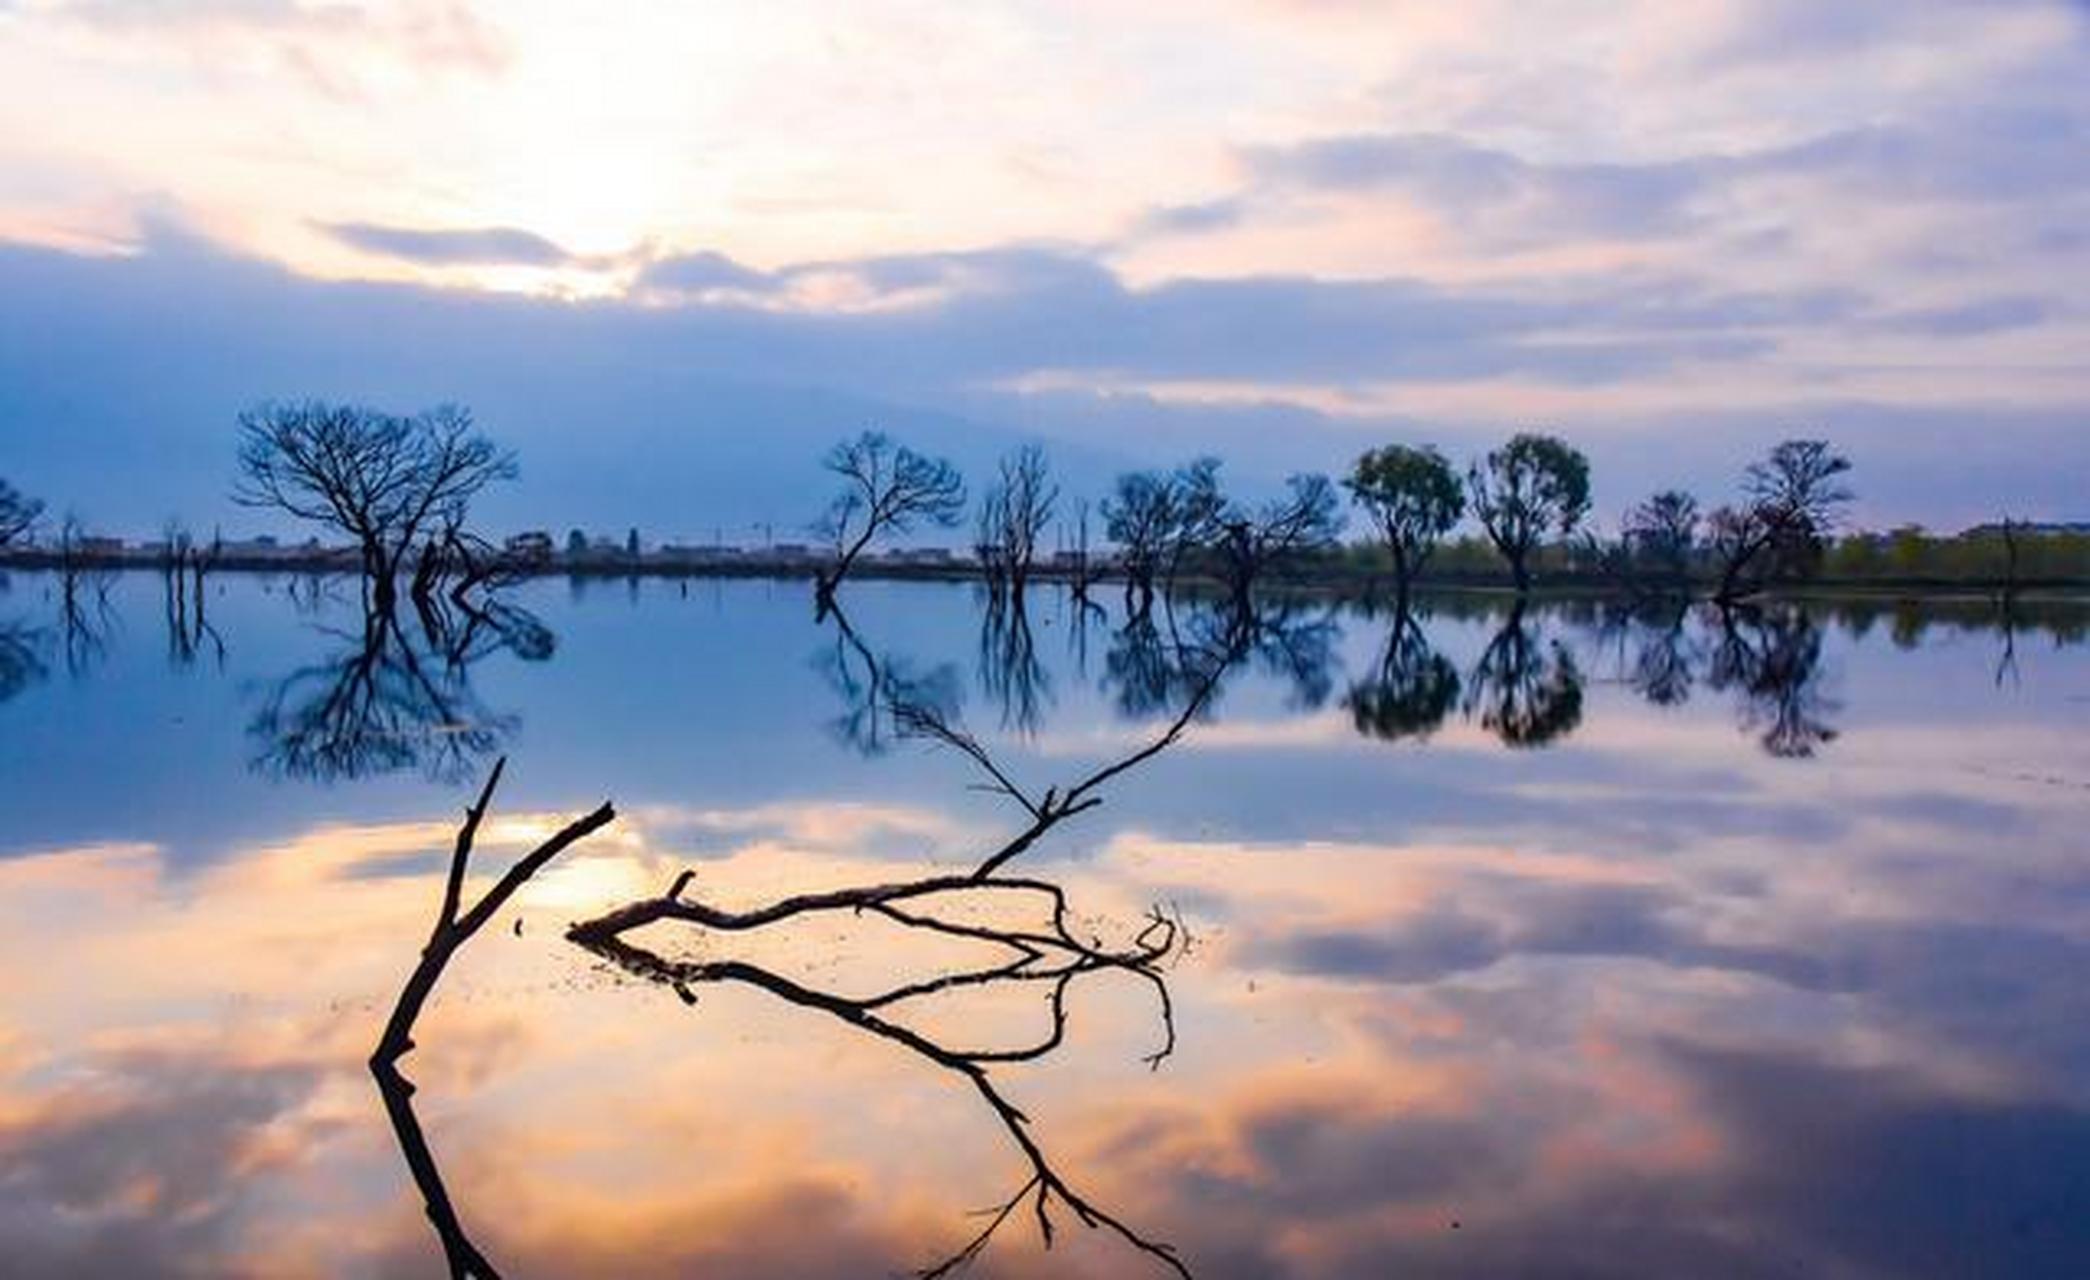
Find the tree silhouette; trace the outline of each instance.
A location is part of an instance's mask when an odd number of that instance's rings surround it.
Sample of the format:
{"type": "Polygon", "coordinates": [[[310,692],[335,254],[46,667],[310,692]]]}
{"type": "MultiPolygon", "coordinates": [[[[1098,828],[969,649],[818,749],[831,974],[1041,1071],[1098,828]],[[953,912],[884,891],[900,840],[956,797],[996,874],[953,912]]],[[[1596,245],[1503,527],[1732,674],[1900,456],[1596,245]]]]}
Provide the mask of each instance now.
{"type": "Polygon", "coordinates": [[[1807,577],[1817,569],[1829,538],[1854,495],[1841,478],[1852,469],[1851,463],[1822,440],[1796,439],[1780,442],[1765,458],[1750,465],[1744,476],[1745,505],[1720,508],[1709,521],[1709,540],[1721,570],[1715,599],[1731,603],[1757,588],[1765,577],[1807,577]]]}
{"type": "Polygon", "coordinates": [[[1518,435],[1469,468],[1467,480],[1473,510],[1489,538],[1510,567],[1519,592],[1530,588],[1529,558],[1547,531],[1568,536],[1588,513],[1590,502],[1589,469],[1586,457],[1555,436],[1527,433],[1518,435]]]}
{"type": "Polygon", "coordinates": [[[1697,500],[1687,492],[1673,489],[1657,492],[1628,511],[1621,524],[1621,535],[1631,566],[1644,572],[1653,572],[1672,585],[1686,582],[1697,546],[1700,517],[1697,500]]]}
{"type": "Polygon", "coordinates": [[[265,404],[240,415],[239,480],[233,495],[241,504],[275,509],[337,530],[355,540],[374,605],[389,610],[396,598],[395,581],[425,532],[461,527],[472,499],[489,484],[516,475],[515,458],[475,429],[469,410],[447,404],[410,417],[313,400],[289,404],[265,404]]]}
{"type": "Polygon", "coordinates": [[[1521,598],[1490,642],[1467,679],[1464,708],[1468,717],[1478,714],[1482,726],[1512,748],[1543,747],[1573,731],[1580,723],[1583,706],[1582,679],[1571,652],[1557,639],[1544,642],[1527,624],[1521,598]]]}
{"type": "Polygon", "coordinates": [[[1461,688],[1460,675],[1451,661],[1431,647],[1421,626],[1406,608],[1397,610],[1377,667],[1370,678],[1352,684],[1344,700],[1359,733],[1389,741],[1411,738],[1427,738],[1437,730],[1458,701],[1461,688]]]}
{"type": "Polygon", "coordinates": [[[943,527],[954,525],[965,505],[964,480],[948,461],[921,455],[878,432],[868,431],[834,446],[822,465],[843,480],[843,486],[815,528],[832,546],[832,561],[817,578],[817,596],[822,613],[832,606],[834,592],[862,552],[881,534],[904,534],[923,522],[943,527]]]}
{"type": "Polygon", "coordinates": [[[1732,690],[1739,695],[1739,716],[1745,729],[1760,730],[1759,742],[1769,755],[1790,759],[1807,759],[1839,735],[1828,718],[1840,708],[1823,687],[1822,632],[1806,610],[1790,606],[1765,609],[1725,607],[1717,610],[1719,633],[1708,662],[1707,685],[1718,690],[1732,690]]]}
{"type": "Polygon", "coordinates": [[[1399,599],[1406,601],[1412,579],[1421,572],[1438,540],[1458,523],[1465,510],[1465,496],[1450,463],[1432,446],[1388,445],[1362,454],[1345,483],[1358,505],[1364,508],[1379,529],[1393,562],[1399,599]]]}
{"type": "Polygon", "coordinates": [[[1228,586],[1236,602],[1245,601],[1260,578],[1273,567],[1310,553],[1331,547],[1343,525],[1336,488],[1326,475],[1298,474],[1288,478],[1283,496],[1254,507],[1237,502],[1229,503],[1219,517],[1214,547],[1220,557],[1228,586]]]}
{"type": "Polygon", "coordinates": [[[1020,598],[1028,583],[1038,554],[1039,540],[1050,523],[1060,494],[1041,447],[1026,444],[1000,461],[998,478],[983,497],[979,515],[979,544],[990,585],[1020,598]]]}
{"type": "Polygon", "coordinates": [[[41,501],[30,497],[15,488],[5,478],[0,478],[0,549],[3,549],[32,532],[45,506],[41,501]]]}
{"type": "Polygon", "coordinates": [[[444,894],[429,938],[401,991],[368,1063],[405,1161],[424,1202],[425,1211],[440,1240],[451,1280],[498,1280],[499,1272],[468,1236],[449,1194],[411,1103],[416,1089],[399,1068],[399,1061],[414,1048],[414,1026],[454,954],[490,921],[525,882],[562,852],[615,819],[610,802],[572,822],[510,866],[496,884],[467,908],[462,900],[464,880],[477,833],[505,767],[505,758],[495,762],[475,803],[467,810],[450,859],[444,894]]]}

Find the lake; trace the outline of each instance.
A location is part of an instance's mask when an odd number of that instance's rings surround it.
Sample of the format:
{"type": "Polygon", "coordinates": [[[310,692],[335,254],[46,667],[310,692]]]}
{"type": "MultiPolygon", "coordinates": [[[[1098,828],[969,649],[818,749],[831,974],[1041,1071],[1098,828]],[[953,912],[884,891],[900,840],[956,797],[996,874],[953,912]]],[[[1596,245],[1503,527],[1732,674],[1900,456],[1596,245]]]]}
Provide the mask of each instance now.
{"type": "Polygon", "coordinates": [[[17,1276],[429,1276],[447,1266],[425,1202],[444,1199],[468,1243],[505,1276],[991,1276],[2083,1276],[2090,1258],[2090,611],[2058,604],[1811,602],[1739,612],[1447,596],[1391,611],[1314,599],[1268,600],[1252,619],[1190,600],[1130,622],[1114,590],[1087,609],[1047,586],[1017,616],[962,584],[853,582],[824,621],[802,581],[536,580],[480,619],[368,625],[352,582],[222,575],[177,598],[150,572],[78,581],[14,572],[0,604],[0,1270],[17,1276]],[[537,872],[450,961],[400,1063],[439,1185],[409,1161],[367,1061],[437,915],[458,821],[497,757],[509,760],[474,851],[468,902],[547,833],[610,798],[618,817],[537,872]],[[728,913],[865,886],[917,886],[898,897],[728,929],[672,917],[584,948],[566,926],[666,894],[689,871],[675,899],[728,913]],[[987,878],[957,886],[1043,812],[1064,814],[987,878]]]}

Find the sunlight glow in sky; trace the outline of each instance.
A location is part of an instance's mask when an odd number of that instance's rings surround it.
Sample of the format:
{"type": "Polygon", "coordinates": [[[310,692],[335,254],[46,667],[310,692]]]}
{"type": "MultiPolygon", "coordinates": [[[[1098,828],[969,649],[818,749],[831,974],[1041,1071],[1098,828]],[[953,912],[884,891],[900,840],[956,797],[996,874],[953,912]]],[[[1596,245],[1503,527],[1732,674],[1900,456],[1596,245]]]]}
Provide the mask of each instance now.
{"type": "Polygon", "coordinates": [[[2074,0],[1473,0],[1284,0],[706,5],[535,0],[0,0],[0,249],[146,258],[207,250],[218,277],[264,263],[302,279],[589,303],[615,316],[680,315],[763,347],[788,374],[733,356],[731,374],[978,417],[1079,441],[1107,436],[1062,402],[1171,411],[1281,407],[1339,431],[1423,418],[1481,428],[1537,418],[1644,433],[1652,421],[1730,414],[1819,419],[1821,405],[2029,422],[2047,438],[2090,402],[2082,287],[2090,278],[2090,8],[2074,0]],[[881,343],[940,336],[946,323],[967,340],[904,387],[853,376],[823,341],[879,367],[881,343]]]}

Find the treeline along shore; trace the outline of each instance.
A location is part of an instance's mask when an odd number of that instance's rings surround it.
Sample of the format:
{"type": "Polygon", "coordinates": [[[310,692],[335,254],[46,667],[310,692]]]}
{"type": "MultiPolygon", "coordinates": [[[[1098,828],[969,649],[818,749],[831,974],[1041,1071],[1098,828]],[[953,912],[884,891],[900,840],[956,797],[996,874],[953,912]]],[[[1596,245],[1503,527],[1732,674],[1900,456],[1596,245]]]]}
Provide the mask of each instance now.
{"type": "MultiPolygon", "coordinates": [[[[1988,528],[1941,536],[1912,531],[1848,534],[1829,545],[1821,572],[1771,589],[1775,594],[1853,592],[1989,594],[2008,589],[2090,595],[2090,533],[2034,526],[2024,529],[2024,562],[2013,577],[1999,532],[1988,528]]],[[[671,544],[643,546],[638,553],[590,551],[503,555],[504,574],[511,577],[770,578],[813,581],[832,563],[818,553],[789,548],[690,549],[671,544]]],[[[192,549],[187,555],[210,572],[335,575],[360,573],[360,559],[354,547],[297,544],[275,545],[245,540],[192,549]]],[[[23,544],[0,549],[0,568],[61,571],[67,568],[167,572],[177,567],[177,557],[162,543],[120,544],[99,538],[69,551],[55,545],[23,544]]],[[[1354,543],[1289,564],[1273,583],[1362,594],[1392,590],[1392,568],[1383,550],[1354,543]]],[[[1411,583],[1418,590],[1514,590],[1514,580],[1484,543],[1469,539],[1447,543],[1411,583]]],[[[987,568],[964,551],[922,547],[860,558],[852,573],[868,580],[981,581],[987,568]]],[[[1581,547],[1547,546],[1537,557],[1543,573],[1532,590],[1540,594],[1628,592],[1643,586],[1581,547]]],[[[1032,570],[1037,581],[1123,584],[1125,571],[1106,550],[1082,567],[1058,552],[1032,570]]],[[[1180,585],[1214,587],[1220,576],[1193,565],[1181,572],[1180,585]]],[[[1685,583],[1702,591],[1718,584],[1709,565],[1685,583]]]]}
{"type": "Polygon", "coordinates": [[[318,400],[257,405],[237,417],[234,501],[306,523],[314,532],[300,542],[199,536],[172,520],[157,540],[131,544],[93,534],[75,514],[47,522],[44,503],[0,479],[0,565],[61,570],[135,568],[196,577],[215,570],[360,575],[373,604],[386,608],[401,593],[463,602],[506,581],[537,576],[773,576],[811,579],[823,614],[849,576],[974,580],[1018,604],[1031,581],[1066,582],[1079,596],[1108,583],[1137,611],[1176,589],[1216,587],[1241,600],[1256,588],[1282,584],[1403,597],[1418,587],[1707,596],[1725,604],[1763,593],[1848,590],[2009,593],[2090,589],[2090,525],[2009,517],[1944,536],[1911,525],[1883,532],[1850,529],[1853,464],[1825,439],[1789,438],[1746,467],[1733,491],[1710,503],[1683,489],[1660,490],[1627,507],[1611,530],[1593,521],[1589,459],[1560,436],[1524,431],[1459,468],[1433,445],[1396,442],[1365,450],[1344,476],[1296,473],[1267,498],[1233,492],[1216,457],[1121,474],[1097,500],[1065,493],[1042,446],[1013,449],[976,490],[954,465],[871,430],[839,441],[820,462],[831,497],[800,541],[767,539],[760,547],[648,540],[634,527],[620,537],[532,529],[494,541],[472,527],[473,500],[519,473],[517,457],[481,431],[468,410],[449,404],[408,416],[318,400]]]}

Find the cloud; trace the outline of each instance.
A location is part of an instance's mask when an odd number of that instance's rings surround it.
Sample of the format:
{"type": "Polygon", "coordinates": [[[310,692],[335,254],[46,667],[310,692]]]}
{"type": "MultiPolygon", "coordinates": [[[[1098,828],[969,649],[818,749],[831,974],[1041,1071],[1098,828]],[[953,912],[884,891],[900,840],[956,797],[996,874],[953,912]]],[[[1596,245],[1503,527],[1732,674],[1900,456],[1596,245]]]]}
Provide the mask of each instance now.
{"type": "Polygon", "coordinates": [[[148,40],[175,45],[195,59],[220,71],[244,64],[287,76],[330,98],[365,99],[384,68],[402,68],[424,76],[455,74],[492,78],[507,69],[513,55],[508,40],[463,0],[411,0],[377,9],[342,3],[306,4],[291,0],[76,0],[56,12],[63,21],[113,40],[148,40]]]}
{"type": "Polygon", "coordinates": [[[1749,184],[1811,180],[1865,201],[1922,200],[1988,204],[2040,200],[2090,191],[2090,171],[2072,161],[2090,142],[2090,117],[2080,112],[2026,106],[1946,113],[1918,124],[1889,124],[1834,131],[1778,146],[1735,152],[1699,152],[1662,160],[1539,161],[1447,134],[1388,133],[1335,136],[1242,151],[1253,189],[1269,192],[1396,193],[1455,222],[1486,215],[1496,232],[1551,244],[1567,237],[1641,238],[1673,236],[1709,225],[1715,213],[1752,204],[1737,193],[1749,184]]]}
{"type": "Polygon", "coordinates": [[[1630,236],[1674,233],[1691,226],[1690,203],[1707,185],[1704,166],[1694,162],[1544,164],[1442,134],[1373,134],[1325,138],[1287,146],[1252,148],[1243,154],[1249,172],[1265,183],[1323,191],[1397,191],[1449,215],[1511,208],[1554,237],[1563,234],[1630,236]]]}
{"type": "Polygon", "coordinates": [[[506,227],[455,229],[412,228],[361,223],[329,223],[322,228],[340,242],[364,252],[426,265],[499,264],[546,267],[571,265],[578,259],[550,240],[526,230],[506,227]]]}
{"type": "Polygon", "coordinates": [[[172,1053],[138,1052],[104,1056],[86,1082],[30,1099],[11,1098],[0,1136],[5,1208],[0,1208],[0,1244],[11,1274],[25,1276],[118,1275],[148,1277],[192,1274],[200,1259],[229,1254],[241,1230],[241,1202],[280,1155],[269,1148],[320,1082],[321,1072],[308,1064],[246,1065],[172,1053]]]}
{"type": "MultiPolygon", "coordinates": [[[[2061,511],[2060,468],[2024,463],[2035,437],[2051,460],[2088,448],[2065,404],[2033,412],[1973,399],[1916,408],[1838,392],[1840,369],[1829,360],[1763,410],[1720,404],[1652,415],[1604,409],[1602,396],[1665,380],[1686,387],[1720,369],[1736,383],[1777,388],[1805,343],[1876,315],[1864,293],[1815,283],[1735,289],[1683,273],[1612,272],[1454,285],[1400,277],[1335,280],[1304,275],[1180,278],[1138,285],[1076,250],[1045,246],[803,262],[765,271],[716,255],[653,268],[691,293],[662,300],[572,303],[398,284],[322,283],[163,229],[128,259],[0,247],[0,322],[19,339],[0,346],[0,412],[39,425],[11,458],[11,480],[97,519],[151,526],[169,509],[246,526],[254,517],[224,510],[227,423],[256,398],[318,394],[407,406],[461,399],[524,454],[524,482],[499,498],[520,518],[681,525],[700,487],[708,523],[787,519],[806,509],[805,480],[836,434],[874,421],[977,469],[1025,434],[1055,442],[1076,484],[1094,491],[1115,467],[1217,450],[1243,480],[1340,465],[1366,437],[1421,436],[1461,452],[1520,422],[1516,409],[1486,407],[1498,387],[1582,388],[1594,408],[1552,422],[1576,436],[1588,420],[1606,506],[1669,482],[1718,491],[1749,454],[1802,421],[1847,444],[1860,461],[1867,500],[1925,522],[1986,515],[2004,491],[2061,511]],[[1408,387],[1472,387],[1473,407],[1450,413],[1368,407],[1333,420],[1321,404],[1363,386],[1376,404],[1398,406],[1408,387]],[[1192,389],[1178,402],[1148,392],[1178,384],[1192,389]],[[137,492],[157,493],[153,510],[133,515],[137,492]],[[1970,457],[1967,431],[1996,443],[1970,457]]],[[[551,253],[536,242],[409,236],[377,242],[421,254],[551,253]]]]}
{"type": "Polygon", "coordinates": [[[1152,209],[1140,219],[1135,234],[1146,236],[1195,234],[1232,228],[1241,225],[1250,214],[1250,202],[1243,197],[1230,197],[1195,203],[1173,205],[1152,209]]]}
{"type": "Polygon", "coordinates": [[[1880,318],[1879,326],[1893,332],[1941,337],[1975,336],[2038,326],[2055,317],[2059,308],[2047,299],[2014,295],[1987,299],[1956,305],[1899,312],[1880,318]]]}
{"type": "Polygon", "coordinates": [[[699,251],[661,259],[649,264],[639,275],[635,285],[641,290],[660,290],[679,293],[700,294],[715,291],[728,291],[751,294],[770,294],[780,287],[780,282],[770,274],[741,264],[723,254],[713,251],[699,251]]]}

